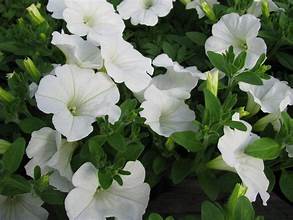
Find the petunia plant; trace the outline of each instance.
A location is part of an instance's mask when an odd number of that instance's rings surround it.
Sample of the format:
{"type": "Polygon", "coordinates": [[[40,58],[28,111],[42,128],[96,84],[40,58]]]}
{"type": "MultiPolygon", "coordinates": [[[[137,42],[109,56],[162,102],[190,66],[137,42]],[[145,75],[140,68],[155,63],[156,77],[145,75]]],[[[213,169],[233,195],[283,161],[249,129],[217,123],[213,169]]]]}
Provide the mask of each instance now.
{"type": "Polygon", "coordinates": [[[194,0],[51,0],[38,2],[34,0],[0,1],[0,220],[43,220],[47,219],[94,220],[198,220],[253,220],[270,219],[269,211],[280,212],[275,198],[287,204],[293,202],[292,186],[293,182],[293,121],[292,116],[293,94],[292,84],[293,4],[287,0],[240,0],[234,1],[194,0]],[[164,193],[172,193],[167,202],[181,208],[191,204],[178,204],[177,194],[172,191],[178,185],[188,191],[186,195],[192,197],[195,190],[202,196],[192,204],[194,212],[166,209],[160,199],[164,193]],[[194,188],[184,187],[189,183],[194,188]]]}

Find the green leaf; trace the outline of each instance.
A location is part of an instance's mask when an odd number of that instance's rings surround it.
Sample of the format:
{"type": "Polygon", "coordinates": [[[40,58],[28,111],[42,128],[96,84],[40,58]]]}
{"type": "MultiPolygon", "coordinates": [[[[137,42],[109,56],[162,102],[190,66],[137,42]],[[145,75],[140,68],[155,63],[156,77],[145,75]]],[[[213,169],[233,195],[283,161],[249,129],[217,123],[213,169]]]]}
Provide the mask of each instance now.
{"type": "Polygon", "coordinates": [[[124,137],[119,133],[114,133],[114,134],[109,136],[107,139],[108,143],[116,150],[120,152],[124,152],[126,149],[126,141],[124,137]]]}
{"type": "Polygon", "coordinates": [[[278,157],[280,153],[281,149],[281,147],[279,143],[270,138],[265,137],[256,140],[252,143],[247,146],[245,150],[245,154],[246,153],[254,157],[256,157],[265,160],[272,160],[278,157]]]}
{"type": "Polygon", "coordinates": [[[163,42],[162,47],[162,48],[165,54],[166,53],[170,58],[175,59],[176,57],[176,51],[174,47],[169,43],[167,42],[163,42]]]}
{"type": "Polygon", "coordinates": [[[225,220],[224,214],[222,210],[218,207],[212,203],[208,201],[206,201],[202,203],[201,208],[201,216],[202,220],[225,220]]]}
{"type": "Polygon", "coordinates": [[[163,219],[159,214],[155,213],[151,213],[148,218],[148,220],[163,220],[163,219]]]}
{"type": "Polygon", "coordinates": [[[155,174],[158,175],[164,171],[166,169],[167,165],[167,160],[164,158],[160,156],[157,156],[153,161],[152,167],[155,174]]]}
{"type": "Polygon", "coordinates": [[[247,54],[246,51],[242,51],[236,58],[237,59],[235,59],[233,64],[238,68],[236,69],[242,69],[244,67],[246,59],[247,54]]]}
{"type": "Polygon", "coordinates": [[[278,52],[276,55],[277,59],[281,65],[285,67],[290,70],[293,70],[293,64],[292,66],[293,60],[293,55],[286,53],[282,52],[278,52]]]}
{"type": "Polygon", "coordinates": [[[175,185],[183,181],[190,173],[192,171],[193,161],[188,159],[179,159],[174,162],[171,169],[171,179],[175,185]]]}
{"type": "Polygon", "coordinates": [[[200,32],[187,32],[186,35],[191,41],[200,46],[203,46],[204,45],[207,38],[208,37],[204,34],[200,32]]]}
{"type": "Polygon", "coordinates": [[[92,137],[89,141],[89,148],[90,156],[95,164],[98,164],[105,159],[106,159],[107,156],[104,151],[102,147],[105,144],[106,140],[106,136],[100,135],[99,135],[92,137]]]}
{"type": "Polygon", "coordinates": [[[183,147],[187,150],[191,152],[197,152],[203,149],[203,145],[201,143],[197,138],[196,134],[194,132],[190,131],[183,131],[185,132],[180,132],[174,133],[171,137],[171,139],[179,145],[183,147]]]}
{"type": "Polygon", "coordinates": [[[225,124],[225,125],[230,127],[234,129],[236,129],[242,131],[246,131],[247,129],[247,128],[242,122],[238,121],[230,121],[226,123],[225,124]]]}
{"type": "Polygon", "coordinates": [[[46,203],[50,204],[51,205],[63,205],[65,200],[66,195],[63,193],[57,190],[50,188],[46,190],[41,192],[40,195],[41,199],[46,203]]]}
{"type": "Polygon", "coordinates": [[[210,124],[214,123],[215,122],[219,122],[221,118],[222,111],[222,107],[220,102],[218,98],[211,93],[211,92],[206,89],[204,90],[205,106],[205,122],[207,122],[210,124]]]}
{"type": "Polygon", "coordinates": [[[263,83],[261,79],[256,73],[252,72],[245,72],[240,74],[235,77],[235,80],[239,82],[243,82],[254,85],[263,85],[263,83]]]}
{"type": "Polygon", "coordinates": [[[47,123],[40,119],[36,117],[28,117],[30,118],[25,118],[25,119],[20,121],[19,126],[21,130],[25,133],[29,134],[35,131],[47,126],[47,123]]]}
{"type": "Polygon", "coordinates": [[[283,171],[281,175],[280,182],[279,181],[280,188],[282,192],[290,202],[293,202],[293,173],[291,172],[283,171]]]}
{"type": "Polygon", "coordinates": [[[207,54],[209,59],[213,66],[217,68],[219,70],[225,73],[225,74],[229,74],[228,73],[226,66],[226,61],[223,55],[221,54],[216,53],[211,51],[208,51],[207,54]]]}
{"type": "Polygon", "coordinates": [[[107,189],[111,186],[113,181],[112,172],[110,170],[106,169],[102,169],[98,171],[98,175],[99,181],[100,184],[103,189],[107,189]]]}
{"type": "Polygon", "coordinates": [[[254,220],[255,216],[255,213],[252,205],[251,204],[251,203],[246,197],[242,196],[238,199],[234,212],[234,218],[232,219],[243,220],[254,220]]]}
{"type": "Polygon", "coordinates": [[[124,158],[127,160],[133,161],[137,160],[139,156],[140,156],[144,149],[144,145],[140,143],[132,143],[127,145],[127,149],[123,152],[119,152],[117,155],[117,158],[123,157],[124,158]]]}
{"type": "Polygon", "coordinates": [[[199,174],[198,175],[198,182],[200,186],[204,192],[208,197],[211,200],[216,200],[218,196],[220,190],[219,189],[219,185],[218,180],[214,175],[213,173],[209,172],[205,171],[207,172],[203,172],[199,174]]]}
{"type": "Polygon", "coordinates": [[[9,176],[6,176],[0,179],[0,194],[6,195],[7,196],[11,196],[13,195],[27,193],[31,191],[31,185],[28,180],[27,180],[23,177],[19,175],[13,175],[9,176]]]}
{"type": "Polygon", "coordinates": [[[3,165],[6,170],[10,173],[14,173],[19,167],[21,163],[25,150],[25,146],[26,144],[24,139],[22,138],[18,138],[17,140],[12,143],[11,147],[7,150],[3,156],[3,165]]]}

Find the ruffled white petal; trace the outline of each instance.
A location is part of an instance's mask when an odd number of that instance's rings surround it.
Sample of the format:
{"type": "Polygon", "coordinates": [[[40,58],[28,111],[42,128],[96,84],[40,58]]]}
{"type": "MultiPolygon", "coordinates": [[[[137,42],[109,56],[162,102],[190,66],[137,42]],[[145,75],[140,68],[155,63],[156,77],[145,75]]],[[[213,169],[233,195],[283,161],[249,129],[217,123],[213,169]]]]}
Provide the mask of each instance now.
{"type": "Polygon", "coordinates": [[[65,5],[65,0],[49,0],[47,6],[47,10],[50,12],[52,12],[52,15],[51,16],[56,19],[63,19],[63,12],[66,6],[65,5]]]}

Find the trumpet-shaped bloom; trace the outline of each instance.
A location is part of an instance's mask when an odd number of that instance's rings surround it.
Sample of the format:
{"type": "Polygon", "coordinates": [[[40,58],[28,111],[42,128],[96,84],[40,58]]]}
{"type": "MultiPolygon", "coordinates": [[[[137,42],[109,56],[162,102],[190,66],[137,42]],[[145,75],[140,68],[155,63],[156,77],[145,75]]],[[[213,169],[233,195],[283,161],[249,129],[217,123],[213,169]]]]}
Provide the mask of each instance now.
{"type": "Polygon", "coordinates": [[[110,36],[101,40],[101,53],[104,60],[104,65],[106,69],[108,74],[113,78],[115,82],[120,83],[124,82],[125,84],[131,91],[136,92],[140,91],[146,88],[149,84],[151,80],[151,76],[149,74],[153,75],[153,68],[151,64],[151,59],[144,57],[141,53],[134,49],[132,45],[119,37],[110,37],[110,36]]]}
{"type": "Polygon", "coordinates": [[[0,195],[0,219],[7,220],[46,220],[48,217],[48,212],[43,208],[41,206],[44,202],[39,198],[35,196],[34,196],[30,193],[25,193],[27,194],[20,194],[12,196],[6,196],[0,195]]]}
{"type": "Polygon", "coordinates": [[[52,15],[51,16],[56,19],[63,19],[63,12],[66,7],[65,2],[65,0],[49,0],[47,6],[47,10],[50,12],[52,12],[52,15]]]}
{"type": "Polygon", "coordinates": [[[87,162],[80,167],[73,176],[72,182],[75,187],[68,195],[65,200],[65,209],[70,220],[81,220],[88,219],[104,220],[108,217],[114,217],[118,220],[141,220],[147,206],[150,192],[150,188],[148,184],[144,183],[145,175],[145,170],[143,166],[139,161],[128,162],[123,169],[132,173],[127,176],[121,176],[124,185],[120,186],[117,182],[113,182],[111,186],[106,190],[104,190],[100,187],[98,175],[98,171],[91,163],[87,162]]]}
{"type": "MultiPolygon", "coordinates": [[[[250,7],[248,8],[247,13],[251,14],[257,17],[261,16],[262,14],[262,4],[263,0],[253,0],[253,1],[250,7]]],[[[271,0],[267,0],[268,2],[269,10],[270,12],[275,11],[284,10],[280,8],[271,0]]]]}
{"type": "Polygon", "coordinates": [[[76,35],[73,35],[61,34],[57,32],[53,32],[52,44],[58,47],[64,54],[66,58],[66,63],[69,64],[74,64],[82,68],[99,69],[103,66],[103,61],[101,55],[100,49],[92,43],[88,41],[83,40],[82,38],[76,35]]]}
{"type": "Polygon", "coordinates": [[[293,90],[287,84],[287,82],[281,81],[273,77],[272,77],[268,80],[263,80],[263,85],[253,85],[242,82],[238,83],[241,90],[247,92],[251,95],[252,95],[255,102],[260,105],[262,111],[266,113],[276,113],[284,111],[288,105],[293,105],[293,90]]]}
{"type": "Polygon", "coordinates": [[[191,90],[197,85],[198,81],[203,75],[195,66],[185,68],[180,65],[176,62],[173,62],[172,59],[165,54],[161,54],[153,60],[153,64],[158,67],[163,67],[167,69],[166,73],[162,75],[158,75],[153,78],[151,84],[163,91],[167,93],[171,96],[180,98],[181,99],[189,99],[191,90]]]}
{"type": "Polygon", "coordinates": [[[145,123],[150,126],[153,131],[160,135],[167,137],[176,132],[182,131],[195,130],[195,128],[192,122],[195,120],[195,115],[193,111],[184,103],[184,101],[177,98],[172,97],[152,85],[145,91],[144,96],[145,100],[140,107],[144,109],[139,114],[146,119],[145,123]]]}
{"type": "Polygon", "coordinates": [[[41,80],[36,95],[35,94],[38,108],[42,111],[48,114],[53,113],[53,123],[57,131],[66,136],[68,141],[70,142],[79,140],[89,135],[93,131],[92,123],[96,121],[96,118],[108,115],[110,123],[113,123],[119,119],[120,115],[120,108],[115,105],[119,100],[120,97],[118,89],[113,81],[104,73],[96,73],[92,70],[88,69],[82,69],[73,65],[66,65],[55,68],[54,73],[57,75],[47,75],[41,80]]]}
{"type": "Polygon", "coordinates": [[[247,14],[240,16],[235,13],[231,13],[223,16],[217,23],[213,25],[212,30],[213,36],[208,38],[205,44],[205,48],[206,52],[211,51],[219,53],[223,53],[231,46],[233,46],[234,52],[237,56],[242,50],[247,52],[245,67],[248,68],[252,68],[256,63],[258,59],[262,54],[266,53],[267,48],[265,43],[263,39],[257,37],[259,30],[261,26],[259,19],[252,15],[247,14]]]}
{"type": "Polygon", "coordinates": [[[64,20],[67,22],[67,26],[68,30],[72,33],[80,36],[84,36],[88,35],[90,39],[92,35],[98,37],[106,35],[116,35],[122,36],[122,33],[125,27],[124,23],[120,16],[114,11],[113,5],[105,0],[65,0],[66,8],[63,13],[64,20]]]}
{"type": "Polygon", "coordinates": [[[267,192],[269,186],[269,182],[264,172],[264,164],[263,160],[245,154],[245,149],[248,145],[260,137],[251,132],[252,128],[251,125],[244,121],[239,120],[239,114],[235,113],[233,116],[233,121],[241,121],[247,127],[247,131],[241,131],[236,129],[232,129],[226,125],[224,128],[224,135],[220,138],[218,143],[218,147],[226,164],[232,168],[237,172],[241,179],[243,183],[247,188],[246,197],[251,201],[255,201],[259,193],[265,206],[268,199],[269,199],[269,195],[267,192]]]}
{"type": "Polygon", "coordinates": [[[73,153],[77,146],[77,143],[69,143],[62,139],[60,133],[50,128],[46,127],[32,133],[31,139],[26,149],[27,156],[31,159],[25,167],[27,175],[33,177],[34,173],[34,168],[38,165],[41,169],[42,176],[43,175],[49,172],[52,172],[49,179],[50,184],[58,189],[58,190],[66,192],[70,191],[72,188],[71,180],[73,173],[70,164],[71,159],[73,153]]]}
{"type": "MultiPolygon", "coordinates": [[[[203,10],[202,9],[201,5],[200,0],[194,0],[190,2],[186,5],[186,9],[196,9],[198,16],[198,18],[201,18],[205,16],[205,14],[203,10]]],[[[218,4],[220,3],[216,0],[206,0],[206,3],[211,7],[213,7],[213,5],[218,4]]]]}
{"type": "Polygon", "coordinates": [[[133,25],[144,24],[142,25],[152,26],[156,25],[158,22],[158,17],[163,17],[169,14],[169,13],[173,7],[173,0],[124,0],[118,5],[117,9],[119,13],[123,19],[127,19],[131,18],[131,22],[133,25]]]}

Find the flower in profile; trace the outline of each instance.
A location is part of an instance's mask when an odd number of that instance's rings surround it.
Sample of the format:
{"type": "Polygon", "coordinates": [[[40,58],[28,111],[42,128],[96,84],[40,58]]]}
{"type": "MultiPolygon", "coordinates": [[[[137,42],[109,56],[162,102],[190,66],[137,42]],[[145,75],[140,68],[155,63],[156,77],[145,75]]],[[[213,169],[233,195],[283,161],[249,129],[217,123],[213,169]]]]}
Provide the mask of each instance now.
{"type": "Polygon", "coordinates": [[[63,18],[67,23],[67,27],[70,32],[77,35],[82,36],[86,36],[95,38],[106,35],[116,35],[122,36],[122,33],[125,27],[124,23],[120,16],[114,11],[113,5],[105,0],[65,0],[66,7],[63,13],[63,18]]]}
{"type": "Polygon", "coordinates": [[[193,111],[189,109],[188,105],[185,104],[183,100],[173,97],[163,92],[157,88],[153,84],[145,91],[144,96],[145,100],[140,107],[144,109],[139,114],[146,119],[145,124],[149,125],[153,131],[160,135],[167,137],[176,132],[184,131],[195,130],[195,126],[192,124],[195,119],[195,115],[193,111]]]}
{"type": "Polygon", "coordinates": [[[45,209],[41,207],[43,203],[43,201],[39,198],[35,196],[30,193],[25,193],[27,194],[19,194],[12,196],[6,196],[0,195],[0,219],[7,220],[45,220],[47,219],[49,214],[48,213],[45,209]]]}
{"type": "MultiPolygon", "coordinates": [[[[187,2],[186,9],[196,9],[198,16],[198,18],[201,18],[205,16],[205,14],[203,10],[202,11],[201,0],[194,0],[192,1],[188,3],[187,2]]],[[[216,0],[206,0],[205,2],[212,8],[214,4],[218,4],[220,3],[216,0]]]]}
{"type": "Polygon", "coordinates": [[[66,58],[66,63],[69,64],[74,64],[82,68],[96,69],[100,69],[103,65],[103,61],[101,55],[100,49],[92,43],[88,41],[84,40],[80,37],[76,35],[73,35],[61,34],[57,32],[53,32],[52,44],[58,47],[64,54],[66,58]]]}
{"type": "Polygon", "coordinates": [[[269,186],[269,182],[264,172],[264,164],[263,160],[250,156],[245,153],[245,149],[248,145],[260,137],[251,132],[252,128],[251,125],[246,122],[239,119],[239,113],[235,113],[233,116],[233,121],[240,121],[247,127],[247,131],[241,131],[236,129],[232,129],[228,126],[224,126],[224,134],[219,140],[218,144],[218,148],[222,154],[222,158],[227,165],[237,172],[243,183],[247,188],[246,197],[251,201],[255,201],[259,193],[265,206],[270,196],[267,192],[269,186]]]}
{"type": "Polygon", "coordinates": [[[98,170],[89,162],[82,165],[73,175],[72,182],[75,187],[72,191],[70,191],[65,200],[65,209],[70,220],[80,220],[89,219],[104,220],[109,217],[115,217],[115,219],[124,220],[138,220],[142,218],[148,203],[150,191],[150,188],[148,184],[144,183],[145,175],[145,170],[142,164],[138,161],[130,161],[125,166],[123,170],[130,172],[132,174],[125,176],[121,176],[123,182],[122,186],[115,182],[107,189],[102,189],[99,183],[98,170]]]}
{"type": "Polygon", "coordinates": [[[205,48],[206,52],[211,51],[218,53],[223,53],[228,50],[229,46],[233,46],[234,52],[237,55],[243,51],[247,52],[245,67],[248,68],[252,68],[256,63],[258,59],[262,54],[266,53],[267,48],[265,43],[263,39],[257,37],[259,30],[261,26],[259,19],[252,15],[247,14],[240,16],[235,13],[231,13],[223,16],[217,23],[213,25],[212,30],[213,36],[208,38],[205,44],[205,48]]]}
{"type": "Polygon", "coordinates": [[[77,143],[74,142],[70,143],[61,138],[61,134],[53,129],[46,127],[32,133],[31,139],[26,149],[27,156],[31,159],[25,167],[27,175],[33,177],[34,175],[34,168],[38,165],[41,169],[42,176],[50,172],[49,183],[56,188],[61,191],[66,192],[70,191],[72,187],[71,181],[73,173],[71,168],[70,163],[73,153],[77,146],[77,143]]]}
{"type": "Polygon", "coordinates": [[[119,119],[120,115],[120,108],[115,105],[119,100],[120,96],[118,89],[113,81],[104,73],[96,73],[92,70],[88,69],[82,69],[74,65],[57,66],[54,71],[55,75],[47,75],[41,80],[37,91],[35,95],[38,108],[42,111],[48,114],[53,113],[53,123],[57,131],[66,136],[68,142],[77,141],[89,135],[93,130],[92,123],[96,122],[96,118],[108,115],[110,123],[113,123],[119,119]]]}
{"type": "Polygon", "coordinates": [[[276,113],[284,111],[287,107],[289,105],[293,105],[293,92],[292,88],[287,85],[287,82],[283,81],[281,81],[273,77],[271,77],[271,78],[267,80],[263,80],[263,85],[252,85],[247,83],[241,82],[239,84],[240,89],[250,94],[253,98],[255,103],[256,103],[260,106],[261,110],[265,113],[276,113]]]}
{"type": "Polygon", "coordinates": [[[149,84],[151,80],[151,76],[154,70],[151,64],[151,59],[145,57],[130,44],[119,37],[113,36],[109,36],[106,38],[104,38],[100,41],[101,45],[101,53],[104,60],[104,65],[107,71],[108,75],[112,77],[116,83],[120,83],[124,82],[129,89],[134,92],[138,92],[146,88],[149,84]]]}
{"type": "Polygon", "coordinates": [[[50,12],[52,12],[52,15],[51,16],[56,19],[63,19],[63,12],[66,7],[65,2],[65,0],[49,0],[47,6],[47,10],[50,12]]]}
{"type": "Polygon", "coordinates": [[[272,0],[253,0],[252,4],[250,6],[247,11],[247,13],[251,14],[257,17],[261,16],[262,14],[262,5],[264,1],[267,1],[269,9],[270,12],[279,11],[284,9],[278,7],[272,0]]]}
{"type": "Polygon", "coordinates": [[[173,7],[173,1],[175,0],[123,0],[117,7],[117,9],[119,13],[123,19],[127,19],[131,18],[131,22],[134,26],[135,25],[141,24],[149,26],[155,26],[158,22],[158,17],[162,17],[167,16],[173,7]]]}
{"type": "Polygon", "coordinates": [[[184,68],[178,62],[173,62],[171,58],[166,54],[162,54],[153,59],[153,64],[158,67],[163,67],[167,69],[166,73],[161,75],[157,75],[152,79],[151,84],[162,91],[167,93],[171,96],[176,97],[180,99],[186,99],[190,98],[190,93],[193,88],[197,85],[198,81],[203,75],[195,66],[191,67],[184,68]]]}

